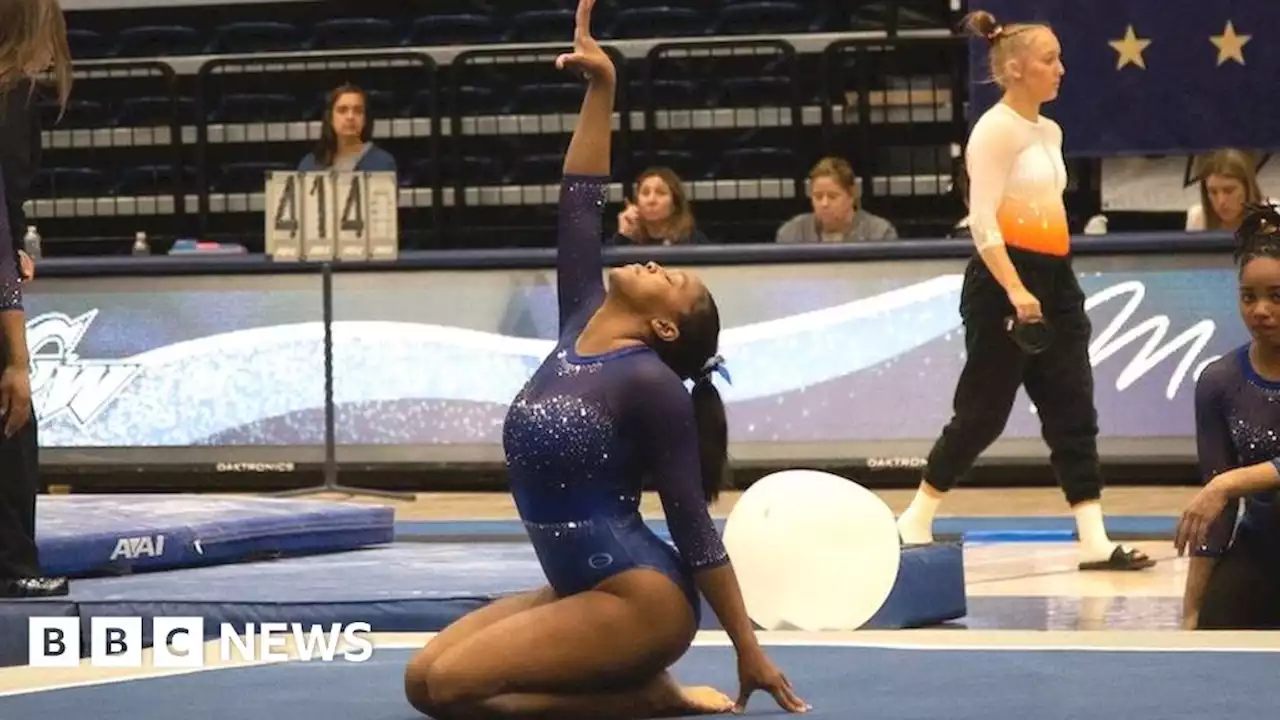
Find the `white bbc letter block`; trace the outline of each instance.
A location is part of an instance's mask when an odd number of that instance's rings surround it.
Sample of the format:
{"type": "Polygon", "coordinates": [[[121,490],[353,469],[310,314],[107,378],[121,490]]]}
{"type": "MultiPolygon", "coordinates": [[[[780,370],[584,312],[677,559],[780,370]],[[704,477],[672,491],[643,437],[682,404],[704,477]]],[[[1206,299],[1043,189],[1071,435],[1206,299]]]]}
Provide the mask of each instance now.
{"type": "Polygon", "coordinates": [[[154,620],[152,633],[153,663],[155,667],[168,668],[187,668],[204,667],[204,620],[200,617],[158,617],[154,620]]]}
{"type": "Polygon", "coordinates": [[[80,652],[81,642],[80,621],[79,617],[30,617],[28,623],[29,645],[28,664],[33,667],[77,667],[80,663],[80,652]]]}
{"type": "Polygon", "coordinates": [[[91,664],[97,667],[141,667],[143,638],[142,621],[141,617],[92,617],[90,629],[90,656],[91,664]]]}

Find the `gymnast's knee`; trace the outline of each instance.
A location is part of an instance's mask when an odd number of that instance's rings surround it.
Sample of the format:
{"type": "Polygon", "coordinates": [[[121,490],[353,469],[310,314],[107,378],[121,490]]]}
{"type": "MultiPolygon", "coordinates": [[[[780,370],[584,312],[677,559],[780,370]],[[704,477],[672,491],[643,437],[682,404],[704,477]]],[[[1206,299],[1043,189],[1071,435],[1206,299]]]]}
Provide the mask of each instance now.
{"type": "Polygon", "coordinates": [[[424,662],[426,656],[424,652],[420,652],[410,662],[406,668],[404,676],[404,685],[406,698],[410,705],[425,716],[439,720],[441,719],[431,701],[427,678],[429,670],[429,661],[424,662]]]}
{"type": "Polygon", "coordinates": [[[439,720],[451,720],[457,717],[466,717],[468,708],[474,707],[497,694],[497,690],[483,677],[450,660],[448,653],[422,669],[420,676],[421,680],[415,684],[419,689],[424,706],[434,713],[428,715],[439,720]]]}
{"type": "Polygon", "coordinates": [[[404,677],[406,699],[413,708],[427,717],[436,720],[454,720],[463,716],[458,711],[464,704],[463,699],[458,692],[459,685],[451,677],[445,676],[436,669],[438,656],[425,650],[418,653],[407,666],[404,677]]]}

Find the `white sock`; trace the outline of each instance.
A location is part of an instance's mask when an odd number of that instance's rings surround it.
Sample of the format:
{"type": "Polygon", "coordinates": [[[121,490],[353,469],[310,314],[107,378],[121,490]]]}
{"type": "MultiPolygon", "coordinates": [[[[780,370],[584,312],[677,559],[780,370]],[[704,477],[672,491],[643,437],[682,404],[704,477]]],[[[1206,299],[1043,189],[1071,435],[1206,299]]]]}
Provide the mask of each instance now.
{"type": "Polygon", "coordinates": [[[933,542],[932,529],[932,523],[937,510],[941,502],[941,497],[935,497],[922,490],[918,490],[910,505],[899,518],[897,523],[900,536],[905,544],[927,544],[933,542]]]}
{"type": "Polygon", "coordinates": [[[1114,551],[1115,545],[1109,538],[1106,532],[1101,502],[1086,502],[1077,505],[1074,509],[1080,544],[1079,548],[1081,560],[1086,562],[1107,560],[1114,551]]]}

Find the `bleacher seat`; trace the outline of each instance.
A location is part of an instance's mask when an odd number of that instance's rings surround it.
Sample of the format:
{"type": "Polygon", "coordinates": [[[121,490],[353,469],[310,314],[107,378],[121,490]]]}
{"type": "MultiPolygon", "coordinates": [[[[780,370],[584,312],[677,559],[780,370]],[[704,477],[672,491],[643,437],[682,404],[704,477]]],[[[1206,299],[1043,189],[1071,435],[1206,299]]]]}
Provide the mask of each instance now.
{"type": "Polygon", "coordinates": [[[296,166],[281,162],[246,161],[222,164],[219,176],[213,184],[219,192],[230,193],[249,193],[260,192],[263,187],[267,173],[275,171],[290,171],[296,169],[296,166]]]}
{"type": "MultiPolygon", "coordinates": [[[[172,193],[175,185],[174,181],[175,167],[169,163],[162,165],[147,165],[124,168],[121,172],[119,181],[110,193],[118,197],[141,196],[152,196],[172,193]]],[[[182,188],[185,193],[194,192],[197,173],[193,165],[180,168],[182,188]]]]}
{"type": "Polygon", "coordinates": [[[144,26],[129,28],[121,31],[117,36],[113,54],[122,58],[152,58],[179,55],[197,54],[203,51],[205,44],[201,34],[193,27],[174,25],[170,26],[144,26]]]}
{"type": "Polygon", "coordinates": [[[217,107],[210,115],[209,121],[219,123],[280,122],[301,119],[296,98],[292,95],[281,93],[235,93],[222,97],[217,107]]]}
{"type": "Polygon", "coordinates": [[[665,109],[687,109],[703,107],[707,104],[709,95],[704,86],[697,82],[690,80],[664,79],[655,79],[646,87],[644,80],[633,80],[630,85],[630,92],[636,103],[652,102],[653,107],[665,109]],[[651,94],[650,100],[646,101],[646,92],[651,94]]]}
{"type": "Polygon", "coordinates": [[[213,40],[206,50],[211,53],[233,53],[278,52],[300,50],[304,40],[304,33],[296,25],[282,22],[234,22],[215,28],[213,40]]]}
{"type": "Polygon", "coordinates": [[[571,37],[574,24],[574,12],[567,9],[546,9],[520,12],[510,19],[506,41],[514,43],[550,42],[561,42],[567,37],[571,37]]]}
{"type": "MultiPolygon", "coordinates": [[[[452,207],[427,207],[418,193],[402,210],[402,228],[453,228],[428,242],[433,247],[464,241],[492,247],[552,241],[556,206],[528,194],[520,204],[473,207],[475,193],[453,196],[454,187],[552,183],[559,178],[567,127],[542,116],[578,110],[583,86],[526,52],[487,56],[427,50],[439,64],[434,79],[425,63],[419,70],[336,59],[295,67],[249,59],[224,62],[197,81],[194,60],[175,61],[176,77],[158,73],[79,78],[67,117],[53,126],[54,107],[41,105],[54,139],[46,156],[45,197],[165,195],[178,171],[185,193],[234,193],[238,199],[208,203],[198,232],[214,238],[261,239],[261,217],[238,193],[258,194],[266,170],[292,168],[314,145],[301,121],[316,121],[324,111],[323,94],[340,82],[354,82],[370,93],[370,115],[379,121],[378,141],[401,161],[401,185],[421,191],[441,179],[452,207]],[[456,118],[461,123],[429,139],[422,124],[388,121],[430,117],[434,103],[446,124],[456,118]],[[176,104],[184,130],[180,148],[144,128],[168,125],[176,104]],[[85,134],[58,131],[109,128],[125,131],[85,134]],[[196,136],[191,126],[208,122],[211,132],[196,136]],[[207,141],[196,153],[194,137],[207,141]],[[203,163],[175,169],[173,163],[203,163]]],[[[655,54],[650,77],[644,48],[625,43],[619,108],[642,118],[623,142],[615,143],[615,178],[626,182],[646,166],[669,166],[688,181],[802,178],[810,160],[828,152],[858,158],[877,181],[893,173],[900,201],[904,178],[931,172],[930,152],[945,160],[957,126],[950,114],[964,99],[914,101],[915,108],[872,109],[870,129],[838,111],[835,126],[821,129],[812,107],[806,107],[802,128],[776,124],[777,114],[752,109],[842,102],[857,73],[871,73],[873,92],[927,85],[949,87],[953,62],[926,45],[886,60],[855,49],[838,52],[832,78],[817,46],[771,54],[766,45],[781,33],[921,27],[950,28],[945,0],[841,3],[831,0],[605,0],[598,5],[595,30],[606,46],[613,40],[750,34],[758,49],[732,56],[675,50],[655,54]]],[[[180,54],[244,55],[289,50],[365,50],[401,54],[440,45],[547,42],[569,46],[575,0],[417,0],[407,3],[350,3],[321,16],[312,2],[223,6],[203,4],[67,13],[76,60],[117,54],[159,65],[180,54]]],[[[713,239],[771,238],[777,223],[795,209],[793,200],[733,200],[739,193],[699,195],[698,217],[713,239]]],[[[130,209],[99,215],[101,222],[50,216],[69,211],[67,203],[38,206],[52,238],[86,233],[129,240],[138,224],[130,209]]],[[[194,231],[194,217],[179,210],[147,219],[158,235],[194,231]]],[[[914,219],[935,212],[911,207],[897,211],[914,219]]]]}
{"type": "Polygon", "coordinates": [[[101,171],[85,167],[53,167],[41,169],[37,174],[33,190],[33,196],[39,198],[78,198],[105,195],[108,185],[105,175],[101,171]]]}
{"type": "Polygon", "coordinates": [[[717,94],[717,105],[723,107],[782,106],[787,106],[792,102],[795,83],[788,77],[764,76],[762,77],[732,77],[721,80],[717,94]]]}
{"type": "Polygon", "coordinates": [[[762,2],[736,3],[722,8],[712,27],[712,33],[727,35],[793,33],[810,31],[819,21],[811,12],[797,3],[789,2],[766,1],[762,2]]]}
{"type": "Polygon", "coordinates": [[[112,120],[112,124],[118,127],[130,127],[161,126],[170,124],[176,117],[177,121],[184,124],[194,122],[196,114],[196,104],[194,98],[184,97],[175,98],[163,96],[146,96],[122,99],[118,112],[112,120]]]}
{"type": "Polygon", "coordinates": [[[683,179],[691,179],[697,177],[695,155],[688,150],[658,149],[651,155],[644,150],[637,150],[632,153],[633,165],[637,175],[649,167],[668,167],[683,179]]]}
{"type": "Polygon", "coordinates": [[[390,20],[375,18],[340,18],[317,22],[308,46],[312,49],[349,49],[387,47],[399,44],[395,26],[390,20]]]}
{"type": "Polygon", "coordinates": [[[506,112],[516,114],[533,114],[574,112],[582,105],[583,89],[581,83],[538,83],[517,88],[506,108],[506,112]]]}
{"type": "Polygon", "coordinates": [[[748,179],[786,176],[790,176],[795,164],[793,151],[789,148],[771,147],[743,147],[728,149],[722,153],[718,162],[708,176],[720,179],[748,179]]]}
{"type": "Polygon", "coordinates": [[[564,153],[529,153],[519,155],[510,169],[506,178],[508,184],[547,184],[556,182],[561,178],[564,161],[564,153]]]}
{"type": "Polygon", "coordinates": [[[74,28],[68,28],[67,33],[68,44],[72,57],[76,59],[87,59],[104,58],[110,53],[111,43],[104,35],[96,31],[74,28]]]}
{"type": "Polygon", "coordinates": [[[477,14],[454,14],[450,15],[434,15],[421,17],[414,21],[409,35],[404,44],[412,46],[440,46],[481,44],[499,42],[505,35],[502,26],[489,16],[477,14]]]}
{"type": "Polygon", "coordinates": [[[452,160],[446,161],[446,177],[451,178],[456,177],[468,185],[501,185],[504,178],[503,169],[498,159],[485,156],[463,155],[460,160],[460,165],[454,165],[452,160]]]}
{"type": "Polygon", "coordinates": [[[445,93],[450,99],[442,104],[442,112],[447,117],[449,112],[455,109],[463,115],[476,114],[493,114],[501,111],[502,99],[492,88],[469,85],[463,85],[457,88],[456,97],[453,97],[454,93],[450,90],[445,93]]]}
{"type": "Polygon", "coordinates": [[[618,12],[608,32],[607,37],[617,39],[656,37],[660,38],[702,35],[707,26],[705,19],[695,10],[685,7],[675,7],[663,5],[651,7],[629,7],[618,12]]]}
{"type": "Polygon", "coordinates": [[[65,109],[61,108],[55,100],[41,99],[38,104],[43,126],[48,129],[84,129],[105,126],[110,120],[104,104],[96,101],[73,98],[69,100],[65,109]]]}

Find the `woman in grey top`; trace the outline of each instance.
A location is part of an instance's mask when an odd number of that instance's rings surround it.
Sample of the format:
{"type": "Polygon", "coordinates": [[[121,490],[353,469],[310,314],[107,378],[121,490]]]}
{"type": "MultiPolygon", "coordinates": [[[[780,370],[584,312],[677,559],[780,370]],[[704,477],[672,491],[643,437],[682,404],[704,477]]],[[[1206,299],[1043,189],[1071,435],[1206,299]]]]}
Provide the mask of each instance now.
{"type": "Polygon", "coordinates": [[[813,211],[796,216],[780,227],[775,238],[778,243],[798,243],[884,241],[898,239],[897,231],[889,221],[860,208],[856,178],[849,163],[841,158],[827,157],[818,162],[810,172],[810,192],[813,211]]]}
{"type": "Polygon", "coordinates": [[[344,84],[331,92],[326,101],[326,108],[322,121],[321,136],[314,152],[306,156],[297,169],[302,172],[333,170],[340,172],[397,172],[394,156],[372,143],[374,121],[367,116],[368,98],[363,90],[351,84],[344,84]]]}

